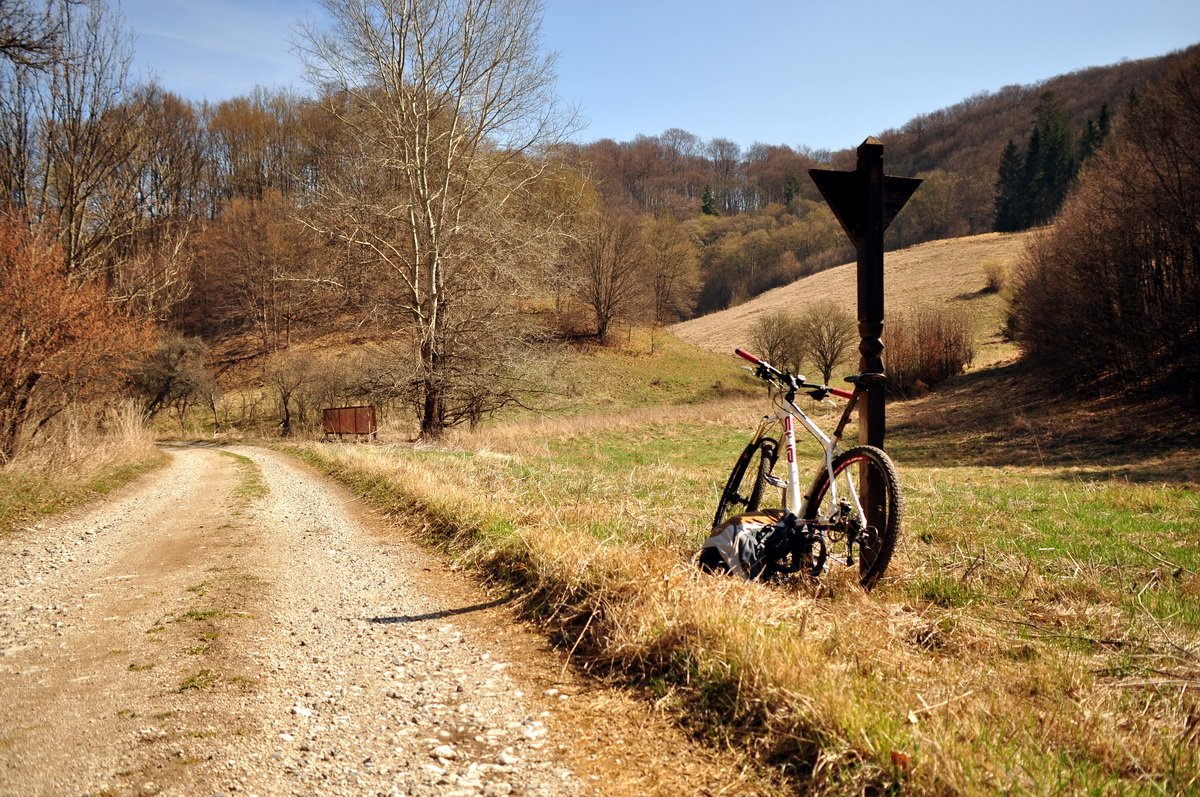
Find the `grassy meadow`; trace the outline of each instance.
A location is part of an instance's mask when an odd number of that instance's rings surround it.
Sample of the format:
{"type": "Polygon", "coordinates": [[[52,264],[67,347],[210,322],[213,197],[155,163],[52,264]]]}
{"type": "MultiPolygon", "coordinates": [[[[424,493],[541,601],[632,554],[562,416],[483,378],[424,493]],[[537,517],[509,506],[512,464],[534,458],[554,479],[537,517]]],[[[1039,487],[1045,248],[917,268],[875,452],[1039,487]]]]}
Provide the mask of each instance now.
{"type": "MultiPolygon", "coordinates": [[[[552,414],[518,417],[453,437],[446,446],[301,444],[291,450],[347,482],[409,527],[415,520],[434,540],[505,588],[517,587],[536,616],[582,669],[637,685],[698,733],[752,751],[766,770],[777,772],[781,790],[820,793],[1190,793],[1200,788],[1200,467],[1194,423],[1163,408],[1144,408],[1136,423],[1105,403],[1066,407],[1033,389],[1014,366],[979,371],[917,401],[890,406],[888,445],[900,469],[909,506],[903,537],[886,579],[868,596],[840,566],[820,584],[752,585],[698,574],[691,564],[730,466],[768,402],[741,374],[734,359],[692,350],[667,336],[651,355],[647,346],[584,356],[561,365],[572,389],[552,414]]],[[[801,453],[802,465],[816,454],[815,444],[801,453]]]]}

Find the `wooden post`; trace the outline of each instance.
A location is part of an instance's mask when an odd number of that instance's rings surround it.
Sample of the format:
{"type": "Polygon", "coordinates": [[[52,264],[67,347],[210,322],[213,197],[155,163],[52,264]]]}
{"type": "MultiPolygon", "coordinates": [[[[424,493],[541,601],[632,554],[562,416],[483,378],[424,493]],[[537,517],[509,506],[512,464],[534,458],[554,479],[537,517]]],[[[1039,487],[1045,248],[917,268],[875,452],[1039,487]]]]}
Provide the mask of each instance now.
{"type": "MultiPolygon", "coordinates": [[[[871,136],[859,146],[856,173],[863,190],[863,210],[861,231],[856,241],[857,257],[857,314],[860,338],[860,371],[866,373],[883,373],[884,271],[883,233],[887,225],[884,206],[883,144],[871,136]]],[[[870,388],[859,410],[859,442],[882,448],[886,431],[884,385],[870,388]]]]}
{"type": "MultiPolygon", "coordinates": [[[[864,373],[885,373],[883,358],[884,292],[884,233],[888,225],[922,182],[918,179],[885,176],[883,168],[883,143],[870,136],[857,148],[857,166],[853,172],[810,169],[811,176],[856,248],[857,258],[857,315],[860,338],[860,371],[864,373]]],[[[885,385],[873,385],[859,404],[859,443],[883,448],[886,430],[885,385]]],[[[883,505],[884,491],[874,478],[860,480],[861,496],[869,525],[880,527],[887,508],[883,505]]],[[[873,470],[863,468],[867,473],[877,477],[873,470]]]]}

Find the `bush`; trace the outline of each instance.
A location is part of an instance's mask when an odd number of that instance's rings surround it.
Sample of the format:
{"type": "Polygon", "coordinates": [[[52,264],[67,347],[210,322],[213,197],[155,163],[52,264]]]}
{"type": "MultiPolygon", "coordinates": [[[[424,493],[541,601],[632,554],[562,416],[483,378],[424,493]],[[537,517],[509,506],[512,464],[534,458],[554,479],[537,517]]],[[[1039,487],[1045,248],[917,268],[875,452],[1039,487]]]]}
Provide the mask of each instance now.
{"type": "Polygon", "coordinates": [[[963,371],[974,357],[973,335],[969,320],[964,313],[951,311],[943,308],[925,307],[911,313],[892,316],[884,326],[884,358],[888,376],[887,388],[890,394],[900,396],[915,395],[963,371]]]}
{"type": "Polygon", "coordinates": [[[203,405],[214,408],[219,394],[214,377],[204,365],[209,351],[207,345],[198,338],[171,336],[142,358],[140,363],[129,373],[129,386],[142,403],[142,413],[148,421],[165,408],[174,409],[182,429],[189,407],[203,405]]]}
{"type": "Polygon", "coordinates": [[[1093,157],[1054,227],[1037,236],[1017,269],[1011,312],[1013,333],[1033,366],[1078,385],[1128,384],[1144,391],[1149,386],[1161,386],[1195,397],[1200,395],[1200,202],[1200,163],[1195,156],[1195,142],[1200,139],[1200,51],[1187,56],[1168,77],[1145,92],[1127,111],[1105,147],[1093,157]]]}
{"type": "Polygon", "coordinates": [[[980,293],[991,294],[1000,292],[1003,288],[1005,284],[1007,276],[1007,272],[1004,264],[998,261],[990,261],[984,265],[985,286],[980,293]]]}
{"type": "Polygon", "coordinates": [[[100,284],[82,282],[66,272],[62,251],[48,230],[33,230],[22,215],[0,214],[0,464],[11,460],[57,416],[76,403],[110,397],[117,392],[122,373],[131,356],[149,344],[148,323],[131,317],[109,300],[100,284]]]}

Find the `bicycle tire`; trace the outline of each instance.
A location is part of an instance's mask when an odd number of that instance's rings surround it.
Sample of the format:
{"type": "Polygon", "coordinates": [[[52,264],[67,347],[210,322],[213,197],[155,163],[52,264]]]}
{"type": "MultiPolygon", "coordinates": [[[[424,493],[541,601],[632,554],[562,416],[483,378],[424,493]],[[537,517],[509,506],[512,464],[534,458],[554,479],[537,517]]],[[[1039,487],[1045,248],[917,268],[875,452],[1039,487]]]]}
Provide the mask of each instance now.
{"type": "MultiPolygon", "coordinates": [[[[879,475],[879,479],[884,488],[884,495],[873,501],[878,510],[885,513],[884,527],[877,529],[877,539],[868,546],[860,540],[858,556],[860,584],[868,591],[878,583],[892,558],[903,521],[904,500],[898,474],[894,464],[883,450],[870,446],[856,446],[837,456],[832,463],[834,478],[842,486],[845,479],[854,478],[856,486],[863,483],[861,467],[869,468],[879,475]],[[860,473],[850,472],[853,465],[860,465],[860,473]]],[[[834,510],[829,504],[829,471],[823,469],[807,498],[804,519],[810,521],[826,521],[834,510]]],[[[844,488],[839,486],[839,493],[844,494],[844,488]]]]}
{"type": "Polygon", "coordinates": [[[767,479],[775,464],[778,453],[778,444],[773,438],[765,437],[747,444],[732,469],[721,495],[712,524],[714,529],[731,516],[757,510],[768,483],[767,479]],[[747,475],[751,475],[751,481],[746,481],[747,475]]]}

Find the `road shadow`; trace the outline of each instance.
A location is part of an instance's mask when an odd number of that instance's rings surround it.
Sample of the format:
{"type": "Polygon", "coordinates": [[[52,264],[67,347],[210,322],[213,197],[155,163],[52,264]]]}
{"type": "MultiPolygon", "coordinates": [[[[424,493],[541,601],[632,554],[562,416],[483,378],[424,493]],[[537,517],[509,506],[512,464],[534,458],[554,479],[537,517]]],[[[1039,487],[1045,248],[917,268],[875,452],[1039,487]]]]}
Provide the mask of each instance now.
{"type": "Polygon", "coordinates": [[[507,604],[513,600],[513,595],[494,600],[469,606],[416,615],[385,616],[368,618],[368,622],[384,625],[395,624],[404,624],[434,620],[438,620],[460,615],[486,610],[507,604]]]}

